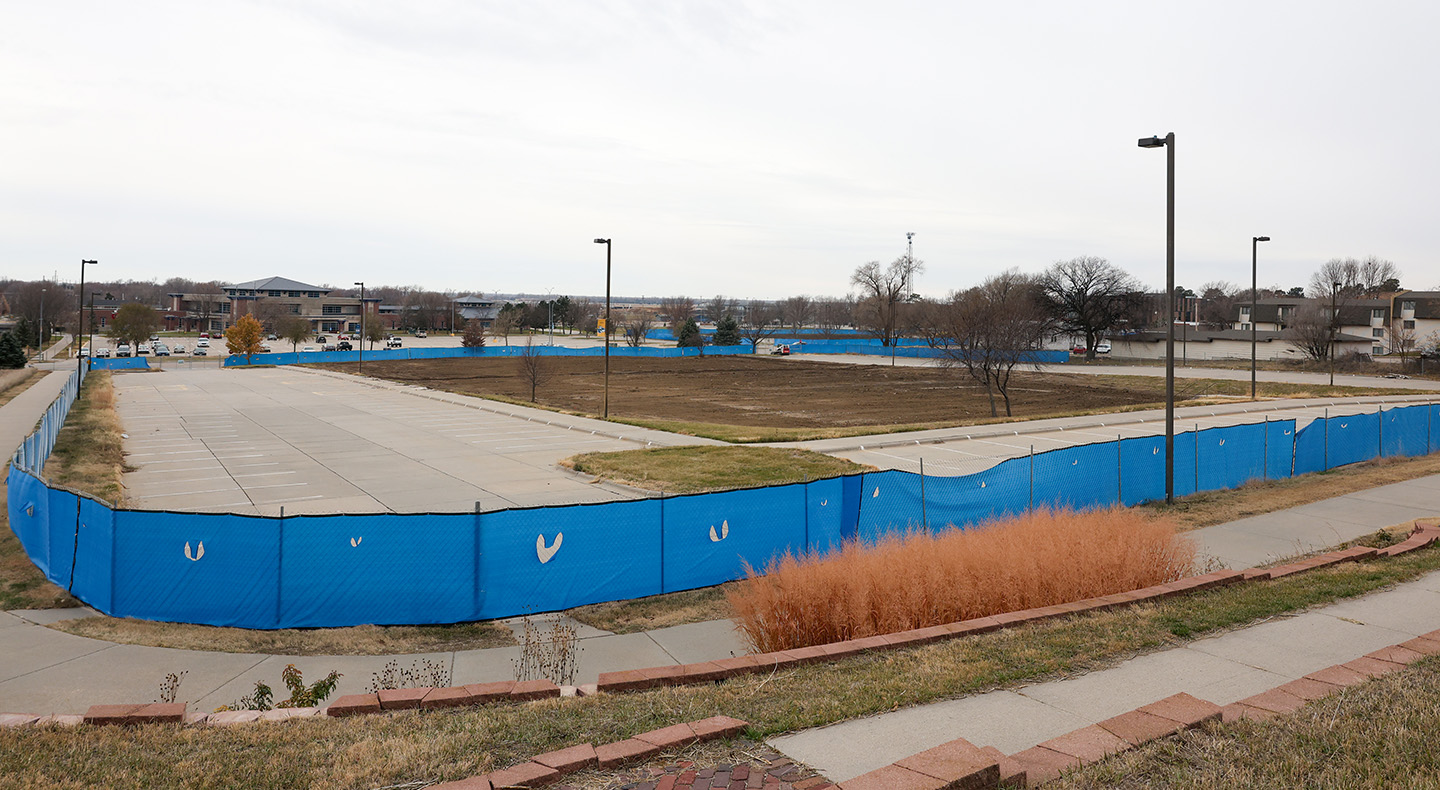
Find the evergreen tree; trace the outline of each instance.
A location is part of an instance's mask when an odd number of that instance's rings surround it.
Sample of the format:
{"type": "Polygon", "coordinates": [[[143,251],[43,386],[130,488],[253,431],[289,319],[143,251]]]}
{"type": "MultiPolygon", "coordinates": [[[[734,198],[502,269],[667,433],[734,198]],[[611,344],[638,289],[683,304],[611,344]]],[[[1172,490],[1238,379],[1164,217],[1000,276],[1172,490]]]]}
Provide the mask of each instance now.
{"type": "Polygon", "coordinates": [[[677,340],[677,345],[682,348],[691,347],[703,347],[704,340],[699,327],[694,318],[689,318],[681,328],[677,340]]]}
{"type": "Polygon", "coordinates": [[[476,319],[471,319],[466,322],[462,337],[462,347],[467,348],[485,348],[485,331],[481,322],[476,319]]]}
{"type": "Polygon", "coordinates": [[[7,332],[0,336],[0,368],[23,368],[26,364],[26,356],[14,332],[7,332]]]}
{"type": "Polygon", "coordinates": [[[738,321],[731,315],[727,315],[718,322],[713,343],[717,346],[729,346],[740,345],[741,341],[738,321]]]}
{"type": "Polygon", "coordinates": [[[22,316],[18,318],[11,333],[19,346],[23,348],[34,347],[37,345],[34,335],[32,323],[26,317],[22,316]]]}

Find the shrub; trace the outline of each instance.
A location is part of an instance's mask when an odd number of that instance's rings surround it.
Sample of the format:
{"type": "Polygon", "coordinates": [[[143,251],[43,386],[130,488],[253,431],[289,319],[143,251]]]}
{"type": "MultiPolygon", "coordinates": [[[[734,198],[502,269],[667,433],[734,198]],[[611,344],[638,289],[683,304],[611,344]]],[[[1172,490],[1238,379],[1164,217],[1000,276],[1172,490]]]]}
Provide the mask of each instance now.
{"type": "Polygon", "coordinates": [[[1138,511],[1120,508],[1085,512],[1041,510],[1013,520],[992,522],[965,530],[950,528],[933,535],[917,531],[885,538],[873,547],[853,540],[828,557],[786,555],[770,562],[763,576],[747,566],[747,579],[726,592],[744,635],[756,651],[765,652],[883,634],[1122,592],[1175,580],[1191,573],[1195,555],[1194,543],[1177,535],[1173,522],[1138,511]]]}

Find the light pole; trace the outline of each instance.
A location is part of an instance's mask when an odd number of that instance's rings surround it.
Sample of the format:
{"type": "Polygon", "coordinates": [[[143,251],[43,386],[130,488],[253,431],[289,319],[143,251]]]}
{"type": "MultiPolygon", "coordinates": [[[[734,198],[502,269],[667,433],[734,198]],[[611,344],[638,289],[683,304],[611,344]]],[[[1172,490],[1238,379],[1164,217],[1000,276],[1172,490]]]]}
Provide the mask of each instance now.
{"type": "MultiPolygon", "coordinates": [[[[85,322],[84,305],[84,288],[86,266],[97,264],[97,260],[81,260],[80,295],[79,305],[80,311],[80,335],[84,335],[85,322]]],[[[77,375],[83,375],[84,358],[77,353],[77,375]]],[[[93,334],[93,325],[91,329],[93,334]]]]}
{"type": "Polygon", "coordinates": [[[603,407],[603,418],[608,419],[609,350],[610,346],[611,260],[612,245],[610,239],[595,238],[594,243],[607,245],[606,262],[606,296],[604,326],[604,384],[603,407]]]}
{"type": "Polygon", "coordinates": [[[1335,348],[1337,331],[1339,324],[1337,305],[1338,292],[1342,283],[1332,281],[1332,305],[1330,325],[1330,339],[1328,351],[1329,363],[1329,385],[1334,387],[1335,348]]]}
{"type": "Polygon", "coordinates": [[[40,353],[40,361],[44,362],[45,356],[45,349],[46,333],[44,330],[44,300],[47,289],[43,288],[40,291],[40,316],[37,328],[37,337],[40,353]]]}
{"type": "Polygon", "coordinates": [[[1174,263],[1174,232],[1175,136],[1173,132],[1162,138],[1158,137],[1141,138],[1138,142],[1139,147],[1146,148],[1166,147],[1167,151],[1167,199],[1166,288],[1167,310],[1166,360],[1166,413],[1165,422],[1166,468],[1166,503],[1173,503],[1174,497],[1174,332],[1175,306],[1174,263]]]}
{"type": "Polygon", "coordinates": [[[364,290],[365,286],[363,282],[357,282],[354,284],[360,287],[360,326],[359,351],[359,375],[363,375],[363,346],[366,335],[367,337],[365,315],[365,303],[364,290]]]}
{"type": "Polygon", "coordinates": [[[1270,237],[1266,236],[1252,237],[1252,294],[1250,318],[1251,328],[1251,401],[1257,400],[1256,370],[1258,286],[1257,267],[1258,243],[1271,241],[1270,237]]]}

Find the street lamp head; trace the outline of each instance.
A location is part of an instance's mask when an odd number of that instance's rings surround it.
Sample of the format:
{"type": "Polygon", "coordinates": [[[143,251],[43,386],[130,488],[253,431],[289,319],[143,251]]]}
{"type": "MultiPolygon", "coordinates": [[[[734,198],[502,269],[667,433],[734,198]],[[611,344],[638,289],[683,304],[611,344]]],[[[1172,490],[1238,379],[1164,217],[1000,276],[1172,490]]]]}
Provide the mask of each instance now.
{"type": "Polygon", "coordinates": [[[593,240],[595,244],[609,244],[611,239],[597,238],[593,240]]]}
{"type": "Polygon", "coordinates": [[[1259,236],[1257,237],[1253,237],[1254,242],[1269,242],[1271,239],[1267,236],[1259,236]]]}
{"type": "Polygon", "coordinates": [[[1164,147],[1166,143],[1165,138],[1152,136],[1152,137],[1138,139],[1138,146],[1144,148],[1155,148],[1164,147]]]}

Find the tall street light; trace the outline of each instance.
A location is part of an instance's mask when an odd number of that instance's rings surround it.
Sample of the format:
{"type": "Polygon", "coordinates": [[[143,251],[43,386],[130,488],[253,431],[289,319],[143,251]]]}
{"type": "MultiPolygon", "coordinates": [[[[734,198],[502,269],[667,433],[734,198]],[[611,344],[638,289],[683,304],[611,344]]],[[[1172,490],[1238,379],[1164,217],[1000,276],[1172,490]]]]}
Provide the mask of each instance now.
{"type": "Polygon", "coordinates": [[[43,288],[40,291],[40,315],[39,324],[37,328],[37,338],[40,349],[40,361],[44,362],[45,356],[45,343],[47,334],[44,330],[44,300],[47,289],[43,288]]]}
{"type": "Polygon", "coordinates": [[[603,418],[608,419],[609,350],[610,346],[611,260],[611,239],[596,238],[593,243],[606,245],[607,249],[606,260],[606,296],[604,326],[604,379],[603,418]]]}
{"type": "MultiPolygon", "coordinates": [[[[84,337],[85,319],[84,303],[85,277],[86,266],[97,264],[98,260],[81,260],[80,294],[80,300],[78,305],[80,310],[80,335],[84,337]]],[[[77,353],[77,374],[83,375],[84,358],[77,353]]],[[[93,344],[91,344],[92,350],[93,355],[93,344]]],[[[93,325],[91,329],[93,334],[93,325]]]]}
{"type": "Polygon", "coordinates": [[[363,375],[363,346],[366,335],[367,337],[365,315],[365,299],[364,292],[365,286],[364,282],[353,283],[360,287],[360,335],[358,347],[359,347],[359,375],[363,375]]]}
{"type": "Polygon", "coordinates": [[[1167,151],[1167,198],[1166,289],[1167,312],[1166,355],[1166,405],[1165,428],[1166,464],[1166,503],[1174,503],[1174,332],[1175,308],[1174,259],[1175,202],[1174,195],[1175,173],[1175,136],[1173,132],[1162,138],[1158,137],[1141,138],[1138,142],[1139,147],[1146,148],[1166,147],[1167,151]]]}
{"type": "Polygon", "coordinates": [[[1258,287],[1257,268],[1257,257],[1258,243],[1271,241],[1270,237],[1266,236],[1252,237],[1252,298],[1250,318],[1251,328],[1251,398],[1253,402],[1257,397],[1256,370],[1258,287]]]}
{"type": "Polygon", "coordinates": [[[1337,308],[1338,292],[1341,286],[1341,282],[1332,282],[1332,303],[1330,327],[1329,360],[1329,385],[1334,387],[1335,350],[1336,351],[1337,332],[1339,325],[1339,318],[1337,308]]]}

